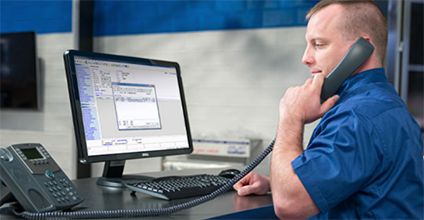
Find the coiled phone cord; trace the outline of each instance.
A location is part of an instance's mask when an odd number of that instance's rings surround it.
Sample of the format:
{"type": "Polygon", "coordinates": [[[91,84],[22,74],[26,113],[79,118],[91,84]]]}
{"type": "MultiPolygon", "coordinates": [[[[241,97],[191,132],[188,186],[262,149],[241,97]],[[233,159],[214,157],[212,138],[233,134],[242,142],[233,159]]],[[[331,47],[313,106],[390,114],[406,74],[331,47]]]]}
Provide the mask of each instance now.
{"type": "Polygon", "coordinates": [[[19,216],[28,219],[38,220],[47,219],[89,219],[112,218],[119,218],[142,217],[163,215],[167,215],[181,211],[198,205],[212,200],[231,189],[233,185],[244,177],[249,173],[257,166],[261,163],[264,158],[272,151],[275,140],[275,138],[264,151],[251,163],[241,172],[236,176],[230,180],[223,186],[210,194],[201,197],[188,202],[166,208],[152,209],[124,210],[89,211],[67,212],[56,212],[36,213],[24,211],[19,213],[15,211],[12,212],[19,216]]]}

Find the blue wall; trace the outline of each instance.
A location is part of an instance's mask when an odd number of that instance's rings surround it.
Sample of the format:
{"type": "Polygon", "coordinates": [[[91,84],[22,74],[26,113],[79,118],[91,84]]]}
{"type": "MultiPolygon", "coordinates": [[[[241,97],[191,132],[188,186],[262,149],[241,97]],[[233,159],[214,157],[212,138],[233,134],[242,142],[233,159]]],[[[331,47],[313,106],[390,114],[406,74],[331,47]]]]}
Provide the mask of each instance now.
{"type": "MultiPolygon", "coordinates": [[[[145,0],[120,1],[104,0],[96,0],[94,7],[94,36],[102,36],[178,32],[216,30],[260,28],[295,26],[302,26],[306,25],[305,16],[306,12],[320,0],[184,0],[167,0],[163,1],[145,0]]],[[[72,0],[36,0],[18,1],[0,0],[0,33],[31,31],[40,33],[72,32],[72,0]]]]}
{"type": "Polygon", "coordinates": [[[5,0],[0,0],[0,33],[22,32],[29,31],[34,31],[37,33],[47,33],[68,32],[72,32],[72,0],[30,0],[26,1],[20,0],[15,1],[5,0]]]}
{"type": "Polygon", "coordinates": [[[274,27],[299,26],[306,26],[305,16],[308,10],[320,0],[226,0],[193,0],[183,1],[179,0],[165,1],[122,1],[96,0],[94,8],[94,36],[100,36],[159,33],[235,29],[265,28],[274,27]]]}
{"type": "MultiPolygon", "coordinates": [[[[306,12],[320,0],[187,0],[183,1],[179,0],[124,0],[120,1],[108,0],[95,0],[94,11],[94,35],[99,36],[177,32],[215,30],[261,28],[295,26],[306,26],[305,18],[306,12]]],[[[72,0],[0,0],[0,33],[31,31],[42,33],[72,32],[72,0]]],[[[387,13],[387,3],[383,1],[377,1],[383,12],[387,13]]]]}

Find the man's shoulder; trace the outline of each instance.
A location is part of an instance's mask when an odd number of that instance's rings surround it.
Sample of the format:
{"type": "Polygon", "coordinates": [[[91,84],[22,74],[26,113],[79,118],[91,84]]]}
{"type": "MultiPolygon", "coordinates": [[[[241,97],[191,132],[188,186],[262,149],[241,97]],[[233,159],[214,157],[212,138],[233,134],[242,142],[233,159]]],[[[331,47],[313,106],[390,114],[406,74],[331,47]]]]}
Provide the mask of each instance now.
{"type": "Polygon", "coordinates": [[[385,83],[379,84],[370,84],[364,85],[341,98],[340,103],[337,103],[333,110],[333,114],[348,112],[353,112],[364,116],[370,119],[373,119],[382,114],[389,113],[392,111],[397,111],[399,110],[407,112],[406,106],[403,101],[395,91],[389,85],[385,83]]]}

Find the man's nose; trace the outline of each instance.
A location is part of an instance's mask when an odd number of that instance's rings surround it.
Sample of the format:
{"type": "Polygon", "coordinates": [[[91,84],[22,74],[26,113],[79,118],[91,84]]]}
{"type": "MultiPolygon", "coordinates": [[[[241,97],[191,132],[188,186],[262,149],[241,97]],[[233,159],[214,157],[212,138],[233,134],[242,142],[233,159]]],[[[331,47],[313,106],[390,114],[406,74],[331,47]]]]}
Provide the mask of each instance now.
{"type": "Polygon", "coordinates": [[[314,63],[314,59],[313,56],[308,48],[307,48],[304,53],[303,57],[302,58],[302,63],[308,66],[312,65],[314,63]]]}

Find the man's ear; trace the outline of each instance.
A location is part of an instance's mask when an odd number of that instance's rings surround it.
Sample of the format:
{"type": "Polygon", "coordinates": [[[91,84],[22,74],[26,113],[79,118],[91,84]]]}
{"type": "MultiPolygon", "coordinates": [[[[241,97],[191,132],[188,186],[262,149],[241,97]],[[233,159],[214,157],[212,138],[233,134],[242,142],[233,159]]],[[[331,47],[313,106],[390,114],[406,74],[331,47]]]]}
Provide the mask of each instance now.
{"type": "Polygon", "coordinates": [[[372,42],[369,36],[360,36],[363,38],[368,41],[368,42],[372,44],[372,42]]]}

